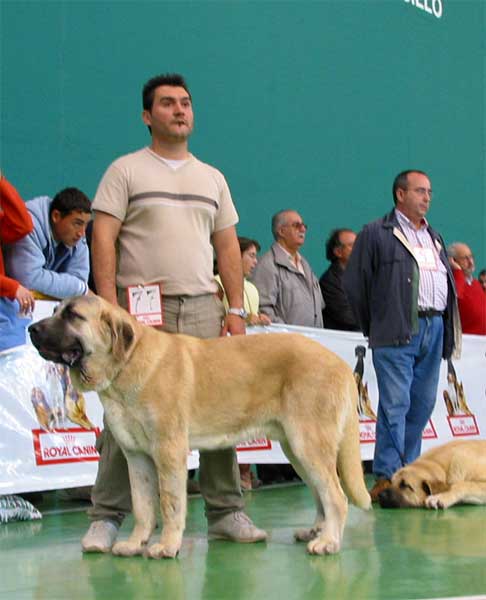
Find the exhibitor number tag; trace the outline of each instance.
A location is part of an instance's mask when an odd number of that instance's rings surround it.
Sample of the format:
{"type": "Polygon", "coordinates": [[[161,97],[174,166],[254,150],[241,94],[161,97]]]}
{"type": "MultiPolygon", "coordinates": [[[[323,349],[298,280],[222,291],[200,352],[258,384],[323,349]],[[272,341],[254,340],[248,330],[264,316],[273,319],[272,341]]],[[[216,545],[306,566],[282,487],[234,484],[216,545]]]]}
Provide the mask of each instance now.
{"type": "Polygon", "coordinates": [[[128,307],[129,313],[133,315],[138,321],[150,326],[154,326],[163,325],[163,318],[161,298],[161,290],[159,284],[131,286],[127,287],[128,299],[128,307]]]}

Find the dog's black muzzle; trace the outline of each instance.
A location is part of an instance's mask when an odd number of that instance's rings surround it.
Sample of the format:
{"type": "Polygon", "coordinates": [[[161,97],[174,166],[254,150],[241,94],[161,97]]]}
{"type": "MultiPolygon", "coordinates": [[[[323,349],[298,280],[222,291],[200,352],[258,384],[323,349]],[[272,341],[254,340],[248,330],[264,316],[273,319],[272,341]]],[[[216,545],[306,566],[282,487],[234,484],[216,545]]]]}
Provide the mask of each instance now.
{"type": "Polygon", "coordinates": [[[70,367],[76,366],[84,356],[84,349],[79,339],[72,336],[67,336],[61,327],[57,326],[55,321],[51,317],[42,320],[29,326],[28,330],[33,344],[44,359],[54,362],[64,364],[70,367]]]}
{"type": "Polygon", "coordinates": [[[379,503],[382,508],[401,508],[406,506],[404,502],[403,498],[399,492],[393,488],[390,487],[383,490],[378,496],[379,503]]]}

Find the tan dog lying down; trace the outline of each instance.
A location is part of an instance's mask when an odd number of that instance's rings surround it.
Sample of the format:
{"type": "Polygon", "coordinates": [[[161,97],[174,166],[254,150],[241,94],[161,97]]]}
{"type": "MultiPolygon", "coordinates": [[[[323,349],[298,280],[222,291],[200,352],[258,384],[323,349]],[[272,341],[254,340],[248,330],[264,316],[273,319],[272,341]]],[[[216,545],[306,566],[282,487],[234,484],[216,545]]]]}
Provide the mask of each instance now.
{"type": "Polygon", "coordinates": [[[429,450],[412,463],[398,470],[392,477],[392,485],[380,493],[379,500],[381,506],[387,508],[416,507],[425,507],[435,509],[444,509],[456,504],[486,504],[486,440],[453,441],[429,450]]]}
{"type": "Polygon", "coordinates": [[[73,385],[81,391],[96,390],[99,394],[110,427],[128,461],[135,526],[128,540],[116,543],[111,550],[114,554],[128,556],[144,553],[152,558],[175,557],[180,549],[186,514],[186,460],[190,448],[213,449],[233,446],[238,442],[266,435],[280,441],[287,456],[311,489],[317,505],[317,515],[313,528],[298,532],[297,538],[308,542],[308,551],[314,555],[339,552],[347,513],[347,503],[337,475],[337,468],[350,501],[364,509],[370,508],[370,498],[365,486],[361,467],[357,410],[357,390],[352,371],[345,362],[319,344],[300,335],[274,334],[229,337],[207,340],[161,332],[141,324],[122,309],[94,296],[65,299],[51,317],[30,326],[31,340],[45,359],[69,364],[73,385]],[[156,524],[156,505],[158,493],[163,524],[160,542],[146,547],[156,524]]]}

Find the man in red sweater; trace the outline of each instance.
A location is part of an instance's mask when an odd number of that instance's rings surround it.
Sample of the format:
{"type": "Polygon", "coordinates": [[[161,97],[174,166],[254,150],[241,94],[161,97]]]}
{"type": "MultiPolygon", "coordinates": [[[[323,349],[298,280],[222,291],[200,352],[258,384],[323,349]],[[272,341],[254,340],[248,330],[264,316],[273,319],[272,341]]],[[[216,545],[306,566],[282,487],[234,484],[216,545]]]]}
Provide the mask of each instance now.
{"type": "Polygon", "coordinates": [[[463,332],[467,334],[486,335],[486,296],[479,281],[473,278],[475,267],[474,257],[470,249],[466,244],[459,242],[455,242],[448,247],[449,261],[452,267],[456,285],[460,315],[463,332]]]}

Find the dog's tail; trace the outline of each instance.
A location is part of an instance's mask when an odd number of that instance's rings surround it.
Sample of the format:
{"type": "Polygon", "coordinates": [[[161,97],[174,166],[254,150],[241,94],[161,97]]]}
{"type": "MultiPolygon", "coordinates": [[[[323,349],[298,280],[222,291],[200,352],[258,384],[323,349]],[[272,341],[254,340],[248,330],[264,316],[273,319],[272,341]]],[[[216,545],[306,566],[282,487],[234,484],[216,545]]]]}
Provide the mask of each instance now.
{"type": "Polygon", "coordinates": [[[367,510],[371,508],[371,499],[365,484],[360,451],[360,443],[359,422],[356,408],[357,404],[357,390],[354,378],[349,377],[349,395],[352,401],[348,401],[347,413],[340,444],[338,451],[337,465],[340,478],[343,488],[347,496],[351,503],[360,508],[367,510]]]}

